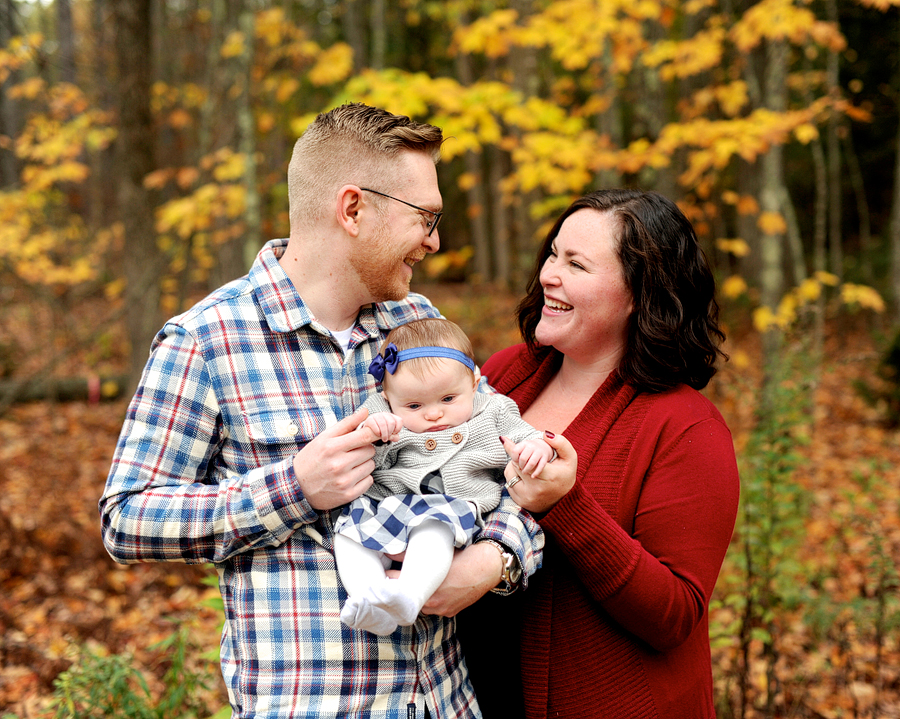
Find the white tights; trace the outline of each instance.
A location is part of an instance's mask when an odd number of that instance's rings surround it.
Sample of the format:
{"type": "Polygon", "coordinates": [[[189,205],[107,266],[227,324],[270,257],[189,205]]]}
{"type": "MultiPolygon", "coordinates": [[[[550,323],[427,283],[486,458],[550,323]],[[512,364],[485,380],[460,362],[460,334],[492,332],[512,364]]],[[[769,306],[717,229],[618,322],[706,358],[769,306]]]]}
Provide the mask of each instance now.
{"type": "Polygon", "coordinates": [[[453,532],[450,526],[438,520],[429,520],[411,530],[399,578],[387,578],[385,570],[391,563],[382,553],[369,549],[342,535],[335,535],[335,553],[339,574],[349,596],[341,612],[341,620],[349,626],[383,636],[389,635],[400,626],[408,626],[414,623],[423,606],[447,576],[453,556],[454,544],[453,532]]]}

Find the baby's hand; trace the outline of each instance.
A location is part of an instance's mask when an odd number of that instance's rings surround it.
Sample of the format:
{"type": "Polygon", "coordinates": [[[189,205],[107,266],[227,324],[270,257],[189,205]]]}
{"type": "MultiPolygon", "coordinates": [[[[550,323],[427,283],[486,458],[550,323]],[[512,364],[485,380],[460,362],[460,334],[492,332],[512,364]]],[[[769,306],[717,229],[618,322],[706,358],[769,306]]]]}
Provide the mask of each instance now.
{"type": "Polygon", "coordinates": [[[388,412],[379,412],[370,415],[360,427],[364,427],[371,431],[374,436],[374,441],[379,439],[385,442],[396,441],[399,437],[399,433],[403,425],[402,419],[398,416],[388,412]]]}
{"type": "Polygon", "coordinates": [[[528,439],[513,445],[505,437],[504,446],[509,456],[522,472],[536,477],[540,472],[553,457],[553,450],[548,443],[541,439],[528,439]]]}

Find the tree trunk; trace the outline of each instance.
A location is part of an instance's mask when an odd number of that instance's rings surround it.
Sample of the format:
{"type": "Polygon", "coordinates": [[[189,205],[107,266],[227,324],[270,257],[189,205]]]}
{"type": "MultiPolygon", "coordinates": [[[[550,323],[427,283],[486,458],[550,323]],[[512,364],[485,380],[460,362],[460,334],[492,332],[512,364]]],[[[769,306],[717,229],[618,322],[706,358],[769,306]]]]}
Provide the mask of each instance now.
{"type": "Polygon", "coordinates": [[[371,57],[370,64],[373,69],[384,69],[386,61],[387,37],[386,18],[386,5],[385,0],[371,0],[371,57]]]}
{"type": "Polygon", "coordinates": [[[890,283],[890,290],[892,295],[895,317],[900,316],[900,130],[898,136],[895,163],[895,169],[893,193],[891,216],[889,235],[891,264],[890,283]]]}
{"type": "Polygon", "coordinates": [[[494,279],[497,284],[508,289],[511,285],[510,226],[509,208],[504,199],[503,194],[500,190],[502,180],[506,173],[506,155],[498,146],[491,146],[488,150],[488,186],[493,190],[490,196],[491,204],[491,229],[493,253],[495,265],[494,279]]]}
{"type": "MultiPolygon", "coordinates": [[[[18,71],[11,73],[5,81],[0,84],[0,134],[9,137],[17,137],[19,133],[19,122],[17,105],[14,99],[10,97],[9,89],[18,82],[18,71]]],[[[18,28],[16,8],[12,0],[0,0],[0,48],[5,48],[12,37],[18,33],[18,28]]],[[[18,170],[16,157],[11,147],[0,147],[0,188],[10,187],[18,182],[18,170]]]]}
{"type": "Polygon", "coordinates": [[[55,0],[57,15],[57,39],[58,43],[57,64],[60,81],[72,84],[76,84],[76,68],[73,35],[72,13],[70,0],[55,0]]]}
{"type": "MultiPolygon", "coordinates": [[[[600,135],[608,137],[612,147],[620,149],[624,146],[624,133],[622,125],[622,113],[620,104],[620,94],[617,89],[615,78],[611,70],[612,64],[612,52],[609,38],[604,44],[604,58],[602,74],[604,84],[602,91],[609,99],[609,106],[595,117],[595,125],[600,135]]],[[[595,180],[598,188],[614,188],[621,187],[623,183],[622,175],[616,168],[600,169],[595,180]]]]}
{"type": "MultiPolygon", "coordinates": [[[[777,306],[784,290],[783,249],[784,237],[780,234],[769,234],[764,231],[761,240],[761,252],[762,264],[760,278],[762,304],[773,308],[777,306]]],[[[782,161],[783,153],[781,145],[774,145],[761,159],[762,185],[760,194],[761,204],[761,212],[781,214],[783,209],[783,182],[782,161]]],[[[787,48],[783,41],[772,41],[768,48],[765,96],[766,107],[776,112],[782,112],[786,105],[786,80],[787,48]]]]}
{"type": "Polygon", "coordinates": [[[244,85],[238,110],[239,150],[245,157],[245,166],[244,181],[246,196],[245,222],[246,229],[242,244],[242,266],[234,276],[240,276],[248,271],[262,245],[262,232],[261,203],[257,179],[255,122],[253,113],[251,89],[255,31],[255,15],[251,5],[245,5],[239,19],[240,27],[246,40],[245,51],[240,58],[241,65],[240,70],[244,85]]]}
{"type": "MultiPolygon", "coordinates": [[[[764,230],[760,239],[761,258],[760,287],[760,300],[762,305],[775,309],[779,304],[785,288],[783,247],[784,237],[780,234],[769,233],[764,230]]],[[[762,213],[783,213],[785,195],[782,162],[783,153],[781,145],[774,145],[761,159],[761,181],[760,204],[762,213]]],[[[771,41],[767,51],[765,93],[766,108],[776,112],[783,112],[786,106],[786,79],[788,50],[784,41],[771,41]]],[[[763,337],[765,357],[773,359],[780,343],[779,333],[771,329],[763,337]]]]}
{"type": "Polygon", "coordinates": [[[163,268],[163,258],[157,246],[154,228],[153,203],[142,181],[155,167],[153,142],[154,130],[150,104],[152,76],[151,0],[120,0],[113,4],[118,77],[117,83],[119,112],[118,157],[116,164],[120,171],[118,193],[119,207],[126,241],[125,254],[126,299],[129,337],[131,345],[130,383],[135,386],[145,363],[150,342],[159,326],[159,281],[163,268]]]}
{"type": "Polygon", "coordinates": [[[872,250],[871,224],[868,201],[866,194],[865,183],[854,145],[851,126],[847,125],[844,140],[845,149],[844,154],[847,160],[848,175],[854,194],[859,225],[860,271],[864,281],[870,284],[874,281],[872,250]]]}
{"type": "MultiPolygon", "coordinates": [[[[842,166],[839,137],[839,119],[833,111],[829,116],[826,128],[827,137],[826,141],[828,169],[828,187],[829,239],[831,271],[842,281],[844,276],[843,259],[842,204],[842,166]]],[[[834,96],[839,95],[839,55],[834,51],[829,51],[826,60],[826,80],[829,92],[834,96]]],[[[826,0],[826,13],[828,21],[838,26],[839,20],[836,0],[826,0]]]]}
{"type": "MultiPolygon", "coordinates": [[[[482,167],[482,154],[471,151],[467,151],[464,158],[466,173],[473,178],[466,190],[467,214],[474,253],[474,277],[470,279],[478,283],[488,282],[493,278],[487,222],[487,202],[482,167]]],[[[470,86],[474,80],[470,54],[458,51],[455,60],[457,76],[462,85],[470,86]]],[[[468,18],[461,18],[464,24],[468,24],[468,18]]]]}
{"type": "MultiPolygon", "coordinates": [[[[514,255],[512,264],[511,289],[518,292],[523,290],[527,281],[535,252],[537,224],[531,216],[531,207],[541,199],[541,193],[535,189],[519,196],[514,206],[514,211],[516,230],[514,245],[514,255]]],[[[535,49],[530,47],[513,46],[510,51],[510,67],[513,79],[512,86],[526,98],[538,95],[539,82],[537,56],[535,49]]],[[[533,13],[533,3],[529,0],[512,0],[511,7],[519,13],[520,22],[525,23],[529,15],[533,13]]]]}
{"type": "Polygon", "coordinates": [[[367,59],[363,14],[364,0],[347,0],[343,4],[342,24],[343,32],[347,42],[353,50],[353,71],[356,75],[365,67],[367,59]]]}

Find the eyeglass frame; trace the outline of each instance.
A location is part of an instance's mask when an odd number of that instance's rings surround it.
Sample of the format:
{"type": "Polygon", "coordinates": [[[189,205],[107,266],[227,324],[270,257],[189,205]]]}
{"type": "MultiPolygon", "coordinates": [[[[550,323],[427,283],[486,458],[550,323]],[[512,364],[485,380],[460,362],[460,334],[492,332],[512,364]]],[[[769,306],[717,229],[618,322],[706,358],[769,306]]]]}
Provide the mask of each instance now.
{"type": "Polygon", "coordinates": [[[434,220],[429,229],[427,237],[431,237],[438,225],[443,214],[443,211],[436,212],[415,205],[403,200],[369,188],[360,187],[359,189],[362,191],[370,192],[401,203],[419,211],[428,213],[434,216],[434,220]]]}

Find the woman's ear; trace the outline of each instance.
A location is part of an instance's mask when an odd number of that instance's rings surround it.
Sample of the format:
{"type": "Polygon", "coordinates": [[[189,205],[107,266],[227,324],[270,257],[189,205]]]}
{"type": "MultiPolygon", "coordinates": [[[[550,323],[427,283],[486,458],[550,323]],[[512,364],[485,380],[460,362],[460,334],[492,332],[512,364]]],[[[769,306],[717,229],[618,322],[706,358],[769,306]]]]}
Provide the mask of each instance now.
{"type": "Polygon", "coordinates": [[[363,203],[361,189],[353,185],[346,185],[338,191],[336,206],[336,218],[338,223],[347,234],[353,237],[358,237],[360,229],[360,213],[363,203]]]}

